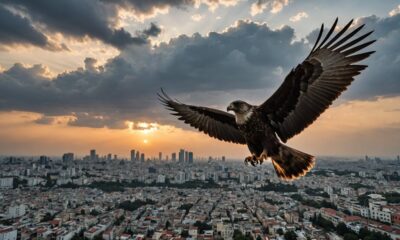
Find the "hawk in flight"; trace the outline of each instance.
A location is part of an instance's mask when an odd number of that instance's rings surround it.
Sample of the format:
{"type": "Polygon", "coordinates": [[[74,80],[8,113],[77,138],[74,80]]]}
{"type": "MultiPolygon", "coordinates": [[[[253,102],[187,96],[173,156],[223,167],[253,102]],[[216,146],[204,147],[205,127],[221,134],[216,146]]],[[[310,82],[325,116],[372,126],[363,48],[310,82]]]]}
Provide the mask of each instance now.
{"type": "Polygon", "coordinates": [[[313,48],[303,62],[289,72],[281,85],[272,96],[259,106],[253,105],[240,100],[234,101],[228,105],[227,111],[233,111],[234,115],[227,112],[205,107],[184,104],[171,98],[161,89],[159,96],[161,102],[181,120],[214,138],[224,141],[240,144],[247,144],[252,156],[245,157],[245,162],[253,165],[260,164],[269,157],[279,178],[287,180],[299,178],[304,175],[314,166],[315,157],[282,144],[289,139],[298,134],[315,121],[350,84],[358,74],[368,66],[356,63],[370,56],[374,51],[358,52],[376,41],[374,40],[359,43],[370,35],[373,31],[360,35],[356,35],[365,25],[360,26],[347,33],[353,21],[346,24],[341,30],[334,34],[338,20],[337,18],[323,39],[324,25],[322,25],[313,48]]]}

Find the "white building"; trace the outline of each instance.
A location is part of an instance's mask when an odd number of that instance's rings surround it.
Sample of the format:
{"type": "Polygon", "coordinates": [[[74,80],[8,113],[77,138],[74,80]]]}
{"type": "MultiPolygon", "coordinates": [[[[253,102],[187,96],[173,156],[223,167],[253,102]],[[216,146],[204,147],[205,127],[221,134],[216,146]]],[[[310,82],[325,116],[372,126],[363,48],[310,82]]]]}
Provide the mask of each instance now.
{"type": "Polygon", "coordinates": [[[186,181],[185,174],[184,172],[180,171],[179,171],[175,178],[175,179],[177,183],[181,183],[181,184],[185,182],[186,181]]]}
{"type": "Polygon", "coordinates": [[[198,238],[197,237],[198,232],[198,228],[193,226],[189,228],[189,232],[188,232],[190,236],[194,239],[198,238]]]}
{"type": "Polygon", "coordinates": [[[0,178],[0,189],[6,189],[13,188],[13,178],[0,178]]]}
{"type": "Polygon", "coordinates": [[[17,238],[17,230],[14,230],[14,229],[7,227],[9,228],[4,228],[0,227],[0,240],[16,240],[17,238]]]}
{"type": "Polygon", "coordinates": [[[165,183],[166,178],[165,175],[160,175],[162,174],[158,175],[157,179],[157,183],[165,183]]]}
{"type": "Polygon", "coordinates": [[[341,188],[341,195],[346,196],[354,196],[356,195],[354,189],[349,187],[343,187],[345,188],[341,188]]]}
{"type": "MultiPolygon", "coordinates": [[[[8,211],[8,217],[11,218],[17,218],[25,215],[26,213],[26,205],[22,204],[18,205],[12,206],[9,206],[8,211]]],[[[1,240],[1,237],[0,239],[1,240]]]]}
{"type": "Polygon", "coordinates": [[[43,179],[41,178],[31,177],[33,178],[28,178],[28,186],[34,186],[38,185],[43,182],[43,179]]]}
{"type": "Polygon", "coordinates": [[[370,217],[369,212],[369,208],[365,207],[362,207],[360,213],[362,217],[369,218],[370,217]]]}
{"type": "Polygon", "coordinates": [[[324,186],[324,191],[330,195],[334,193],[334,191],[332,187],[330,186],[326,186],[325,188],[324,186]]]}
{"type": "Polygon", "coordinates": [[[232,239],[234,231],[234,230],[231,224],[226,224],[222,222],[218,222],[220,223],[217,223],[217,232],[220,233],[221,237],[224,239],[232,239]]]}
{"type": "Polygon", "coordinates": [[[369,204],[369,210],[370,218],[372,219],[382,221],[380,222],[392,223],[391,215],[391,210],[385,207],[387,204],[387,202],[385,201],[370,201],[369,204]]]}

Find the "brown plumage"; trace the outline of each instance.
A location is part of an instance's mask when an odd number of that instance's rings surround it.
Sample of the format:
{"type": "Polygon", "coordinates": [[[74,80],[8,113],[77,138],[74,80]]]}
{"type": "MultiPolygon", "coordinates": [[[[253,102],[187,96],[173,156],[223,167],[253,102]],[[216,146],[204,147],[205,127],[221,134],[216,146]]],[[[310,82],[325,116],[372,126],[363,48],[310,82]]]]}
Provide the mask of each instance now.
{"type": "Polygon", "coordinates": [[[346,35],[345,34],[352,24],[353,19],[335,35],[331,37],[336,27],[338,20],[337,18],[334,23],[320,43],[324,30],[323,24],[313,48],[305,60],[289,73],[282,84],[272,96],[259,106],[251,105],[243,101],[234,101],[228,106],[227,111],[234,111],[234,115],[219,110],[203,107],[188,105],[173,100],[164,93],[163,89],[159,96],[162,103],[183,121],[214,138],[232,143],[247,144],[252,155],[244,160],[254,165],[270,157],[278,176],[283,179],[295,179],[306,174],[314,165],[315,157],[284,145],[280,141],[284,142],[298,134],[315,121],[350,84],[359,73],[368,66],[353,64],[370,56],[374,51],[360,53],[358,52],[376,41],[374,40],[357,45],[361,41],[369,36],[372,32],[366,33],[358,37],[355,36],[365,25],[359,26],[346,35]]]}

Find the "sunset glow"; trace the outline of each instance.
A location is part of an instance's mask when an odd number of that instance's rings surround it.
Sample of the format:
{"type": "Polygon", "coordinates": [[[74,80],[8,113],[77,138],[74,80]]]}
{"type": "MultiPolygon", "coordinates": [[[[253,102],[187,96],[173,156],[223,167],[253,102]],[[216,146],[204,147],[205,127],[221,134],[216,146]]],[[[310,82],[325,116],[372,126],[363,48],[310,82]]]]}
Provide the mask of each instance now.
{"type": "MultiPolygon", "coordinates": [[[[87,155],[90,149],[95,148],[103,155],[110,152],[128,157],[130,149],[139,149],[150,156],[157,156],[159,152],[171,153],[183,148],[192,150],[198,156],[223,156],[242,159],[249,154],[247,147],[219,141],[181,122],[160,104],[156,94],[162,87],[173,98],[185,103],[224,110],[231,101],[241,99],[256,105],[265,101],[279,86],[288,73],[307,56],[316,37],[316,30],[323,22],[327,27],[339,16],[338,29],[354,17],[353,28],[366,23],[366,31],[375,30],[370,38],[378,41],[367,50],[377,52],[361,63],[369,66],[354,81],[346,92],[306,130],[288,141],[289,145],[316,155],[399,155],[400,129],[399,64],[398,23],[400,19],[398,2],[389,0],[384,3],[355,0],[354,6],[369,5],[364,8],[332,6],[328,1],[306,2],[300,4],[295,1],[274,1],[198,0],[192,1],[144,1],[142,5],[132,1],[91,1],[84,12],[65,11],[70,16],[60,19],[52,17],[52,4],[38,12],[26,1],[7,1],[1,4],[1,11],[8,16],[7,27],[0,30],[0,35],[9,37],[0,39],[0,155],[60,155],[69,151],[81,156],[87,155]],[[67,19],[88,19],[87,24],[76,24],[67,19]],[[6,29],[26,29],[19,34],[6,29]]],[[[75,2],[65,1],[73,10],[75,2]]]]}

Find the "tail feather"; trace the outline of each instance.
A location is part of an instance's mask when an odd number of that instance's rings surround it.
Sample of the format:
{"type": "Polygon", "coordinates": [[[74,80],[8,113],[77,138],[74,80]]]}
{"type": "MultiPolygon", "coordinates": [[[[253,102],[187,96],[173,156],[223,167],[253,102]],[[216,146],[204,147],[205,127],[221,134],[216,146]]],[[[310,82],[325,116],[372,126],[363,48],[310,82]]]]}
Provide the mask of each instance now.
{"type": "Polygon", "coordinates": [[[293,180],[303,176],[313,168],[315,163],[315,157],[306,153],[305,153],[282,144],[279,151],[279,155],[271,156],[273,165],[279,178],[286,180],[293,180]]]}

